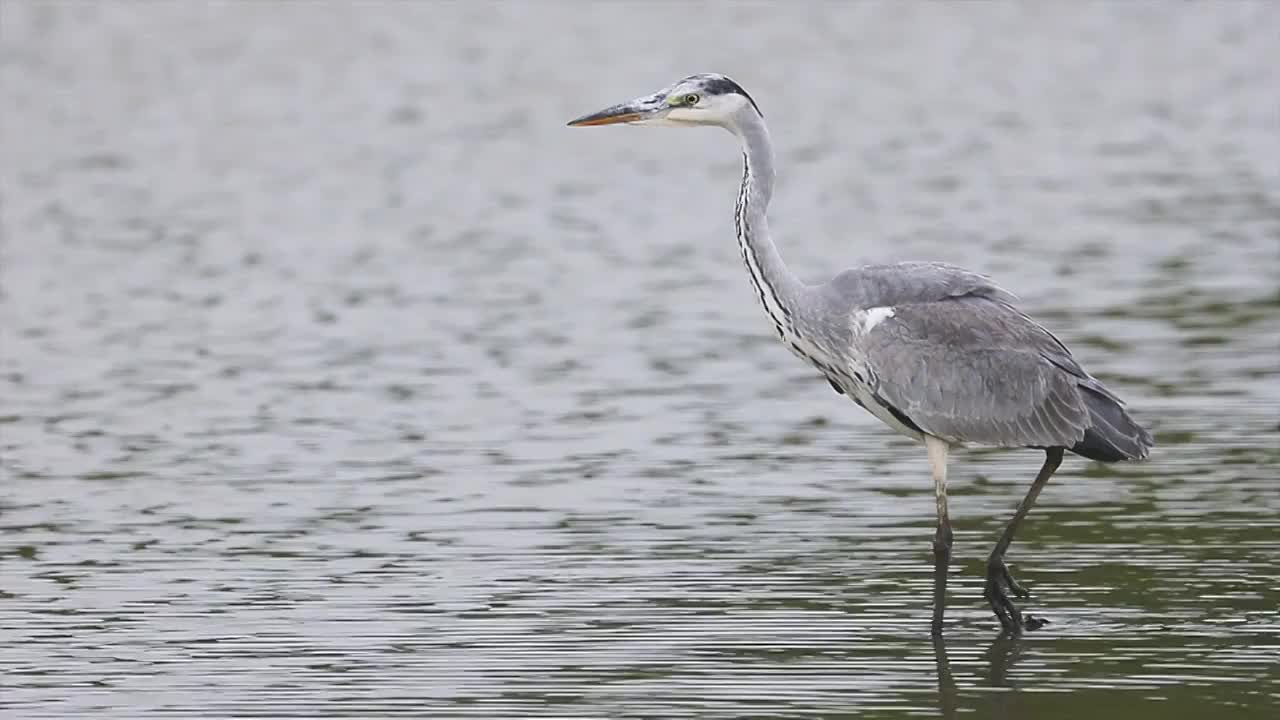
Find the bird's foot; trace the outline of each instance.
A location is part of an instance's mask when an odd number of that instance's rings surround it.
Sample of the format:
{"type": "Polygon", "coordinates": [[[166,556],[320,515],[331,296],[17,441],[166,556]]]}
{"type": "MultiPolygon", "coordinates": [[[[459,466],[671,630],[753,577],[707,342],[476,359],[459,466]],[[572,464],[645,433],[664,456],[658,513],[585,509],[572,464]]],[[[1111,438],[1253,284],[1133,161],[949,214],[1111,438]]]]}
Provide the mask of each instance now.
{"type": "Polygon", "coordinates": [[[1047,620],[1029,614],[1024,616],[1010,598],[1010,594],[1023,599],[1029,598],[1029,592],[1013,578],[1006,564],[1001,560],[994,559],[988,562],[984,594],[997,618],[1000,622],[1005,633],[1018,636],[1023,630],[1035,630],[1047,624],[1047,620]]]}
{"type": "MultiPolygon", "coordinates": [[[[1014,578],[1005,563],[1002,561],[997,564],[995,572],[997,572],[1004,586],[1016,596],[1021,599],[1030,599],[1030,592],[1014,578]]],[[[988,580],[991,576],[992,570],[988,569],[988,580]]]]}

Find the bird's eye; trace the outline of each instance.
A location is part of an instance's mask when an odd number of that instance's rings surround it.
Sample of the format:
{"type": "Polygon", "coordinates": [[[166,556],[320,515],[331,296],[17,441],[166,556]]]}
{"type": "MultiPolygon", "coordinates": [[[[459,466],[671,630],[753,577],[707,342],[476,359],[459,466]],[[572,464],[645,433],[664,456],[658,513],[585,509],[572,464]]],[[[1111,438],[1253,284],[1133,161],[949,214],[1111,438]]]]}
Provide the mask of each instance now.
{"type": "Polygon", "coordinates": [[[696,105],[699,101],[700,97],[696,94],[689,94],[684,97],[684,104],[688,106],[696,105]]]}

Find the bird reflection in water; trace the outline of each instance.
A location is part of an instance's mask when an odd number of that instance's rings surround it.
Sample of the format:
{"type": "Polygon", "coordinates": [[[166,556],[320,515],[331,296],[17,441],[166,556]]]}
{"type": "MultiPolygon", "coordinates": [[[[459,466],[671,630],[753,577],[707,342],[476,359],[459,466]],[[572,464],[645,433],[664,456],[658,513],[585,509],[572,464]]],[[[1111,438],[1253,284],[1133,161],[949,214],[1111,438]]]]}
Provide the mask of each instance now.
{"type": "MultiPolygon", "coordinates": [[[[1014,703],[1017,697],[1016,687],[1009,682],[1009,672],[1021,656],[1025,648],[1023,639],[1002,633],[991,644],[984,653],[986,664],[986,686],[992,688],[1003,688],[1014,692],[1001,694],[993,707],[988,707],[984,717],[1001,718],[1018,718],[1017,708],[1014,703]]],[[[940,716],[946,720],[958,717],[959,692],[951,667],[945,638],[941,635],[933,635],[932,640],[938,689],[937,700],[940,716]]]]}

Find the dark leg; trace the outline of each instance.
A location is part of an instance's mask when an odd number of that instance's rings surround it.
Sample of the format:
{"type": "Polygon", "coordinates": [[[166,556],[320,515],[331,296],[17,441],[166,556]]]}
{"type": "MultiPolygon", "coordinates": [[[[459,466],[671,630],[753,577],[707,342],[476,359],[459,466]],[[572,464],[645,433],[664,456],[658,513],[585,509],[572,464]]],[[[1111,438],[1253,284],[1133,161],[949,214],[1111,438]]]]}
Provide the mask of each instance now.
{"type": "Polygon", "coordinates": [[[937,527],[933,543],[935,566],[934,591],[934,608],[932,624],[932,634],[941,635],[943,624],[943,616],[945,607],[947,578],[952,545],[953,535],[949,522],[945,520],[937,527]]]}
{"type": "Polygon", "coordinates": [[[945,441],[926,435],[925,442],[929,457],[931,472],[934,481],[937,516],[937,527],[934,538],[933,547],[935,565],[932,634],[938,636],[942,631],[946,597],[946,587],[953,536],[948,514],[946,488],[946,463],[949,446],[945,441]]]}
{"type": "Polygon", "coordinates": [[[1044,464],[988,558],[985,588],[984,594],[1006,633],[1017,635],[1024,629],[1034,629],[1043,624],[1042,620],[1028,618],[1025,623],[1020,612],[1009,597],[1010,592],[1019,597],[1027,597],[1027,591],[1013,579],[1004,561],[1004,556],[1021,523],[1035,502],[1042,489],[1061,463],[1063,456],[1063,448],[1047,448],[1044,464]]]}

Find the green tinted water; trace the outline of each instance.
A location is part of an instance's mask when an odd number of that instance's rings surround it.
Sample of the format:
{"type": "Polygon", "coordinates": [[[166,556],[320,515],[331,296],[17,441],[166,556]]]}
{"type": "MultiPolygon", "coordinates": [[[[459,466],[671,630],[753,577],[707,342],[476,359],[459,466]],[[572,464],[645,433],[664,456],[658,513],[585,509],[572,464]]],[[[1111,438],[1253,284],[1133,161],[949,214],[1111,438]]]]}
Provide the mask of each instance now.
{"type": "Polygon", "coordinates": [[[702,718],[756,717],[1271,718],[1280,702],[1280,360],[1280,184],[1274,52],[1280,15],[1271,3],[1165,5],[641,4],[6,4],[1,11],[0,219],[0,709],[16,717],[141,715],[702,718]],[[701,70],[729,72],[754,93],[781,149],[774,229],[793,267],[816,277],[859,262],[936,258],[988,272],[1013,291],[1155,430],[1159,447],[1147,464],[1109,467],[1069,458],[1041,498],[1009,556],[1049,626],[1017,642],[1001,641],[980,593],[982,561],[1040,463],[1037,452],[960,451],[951,464],[956,559],[945,648],[928,638],[933,496],[923,452],[835,394],[771,338],[735,252],[730,216],[740,162],[731,138],[710,132],[568,131],[567,119],[701,70]]]}

